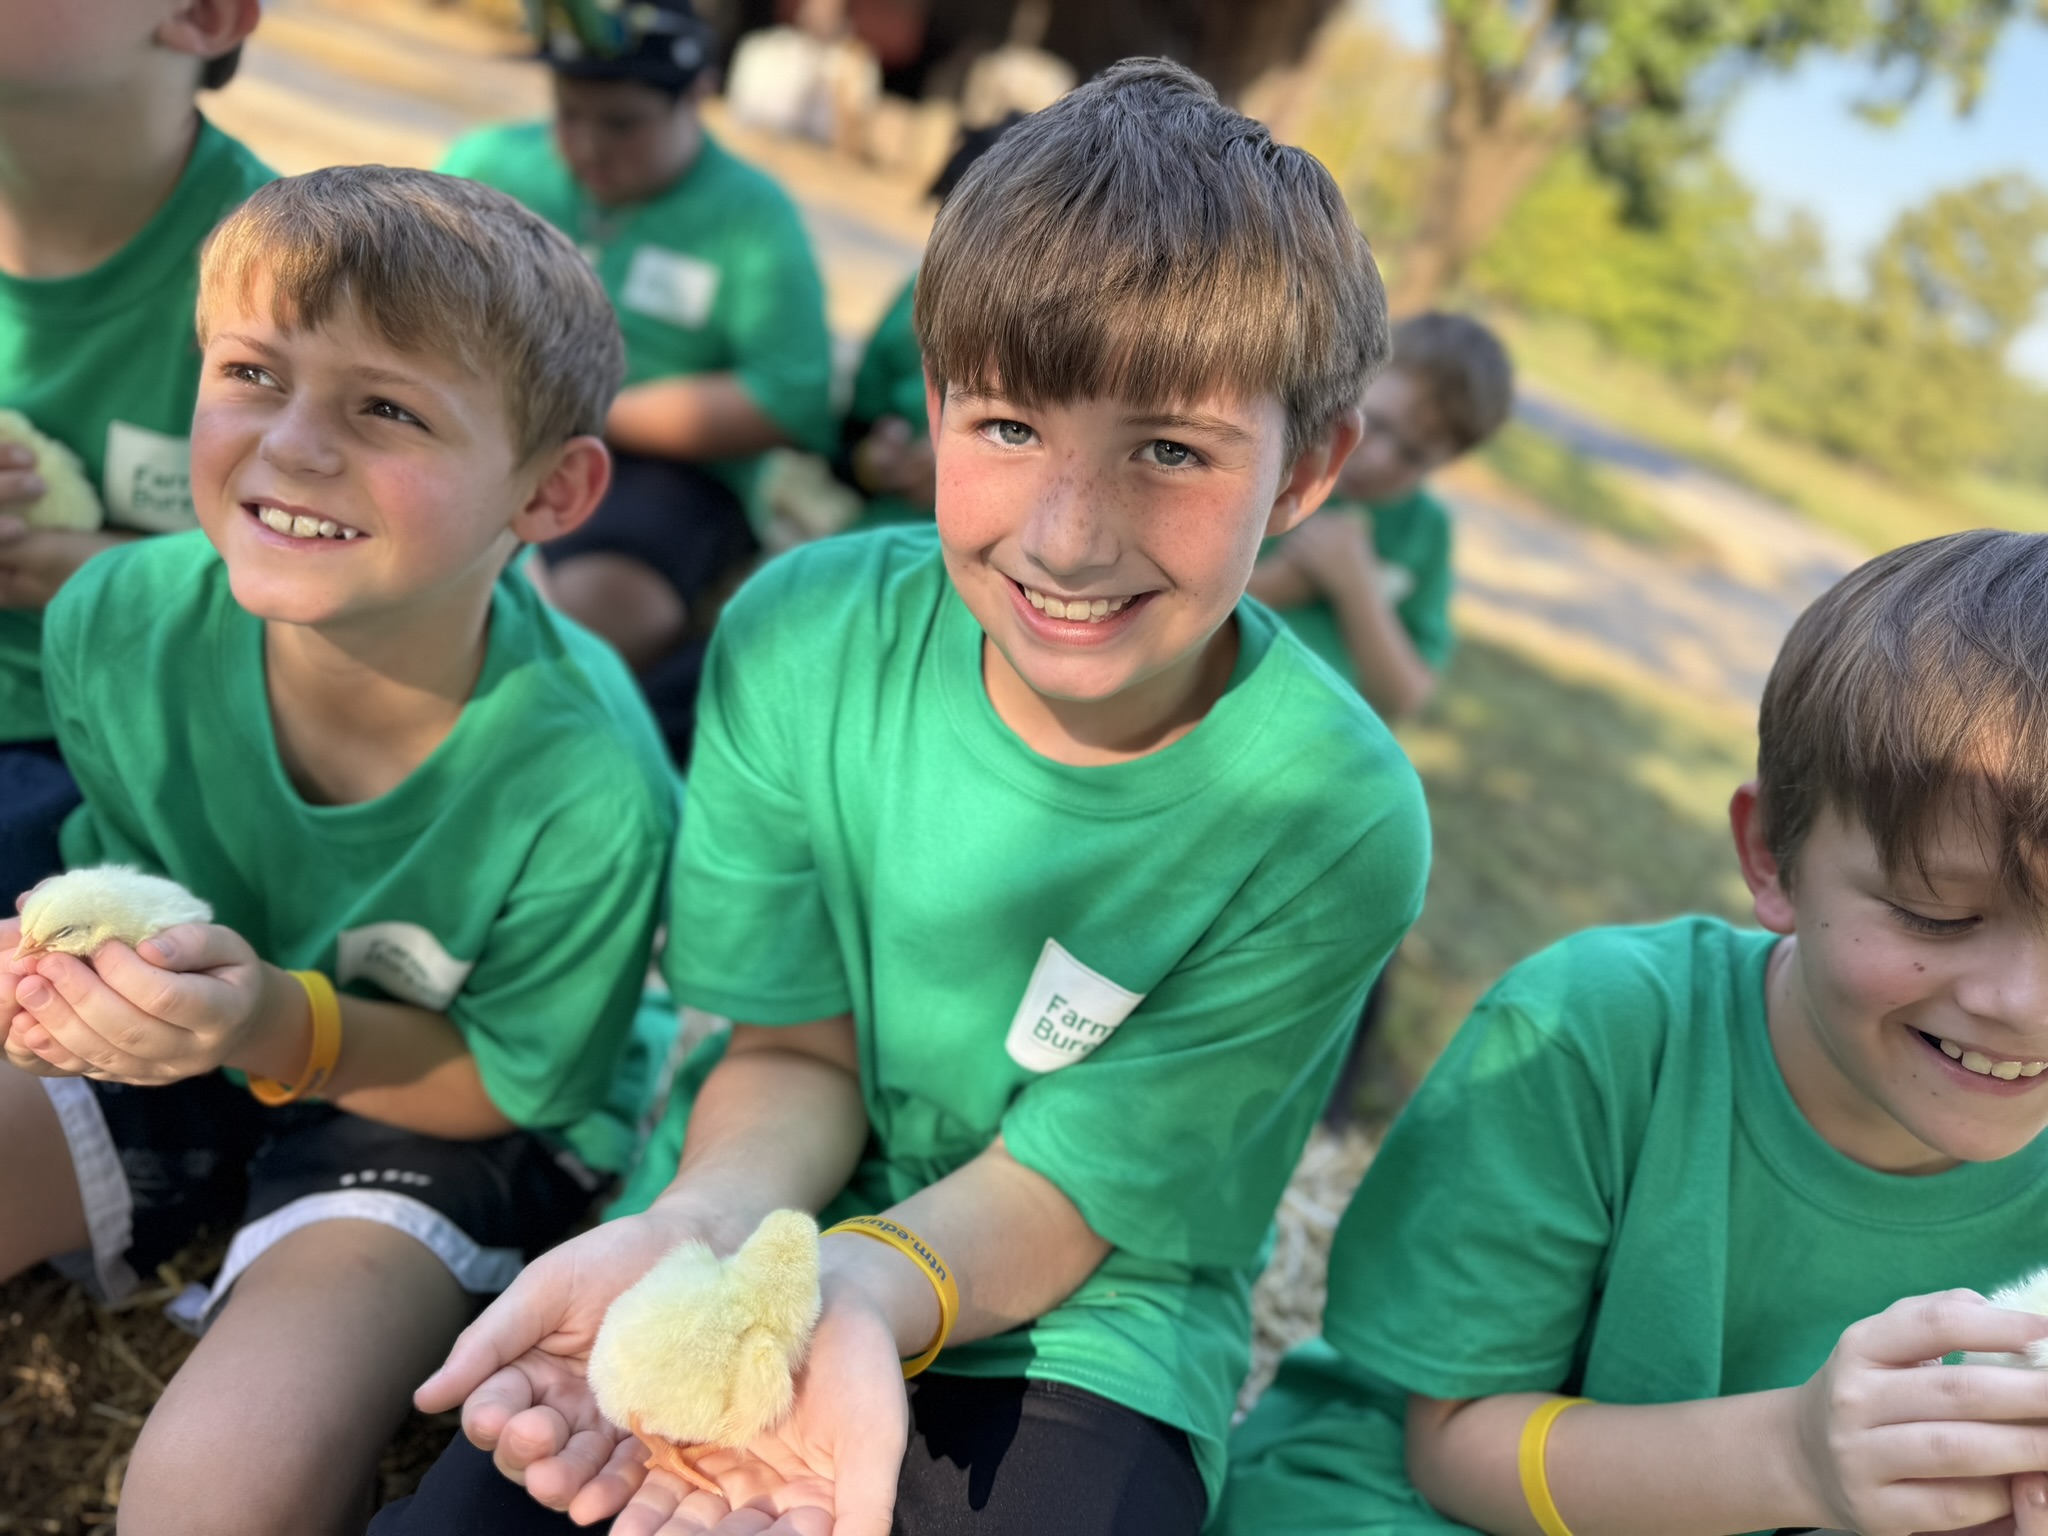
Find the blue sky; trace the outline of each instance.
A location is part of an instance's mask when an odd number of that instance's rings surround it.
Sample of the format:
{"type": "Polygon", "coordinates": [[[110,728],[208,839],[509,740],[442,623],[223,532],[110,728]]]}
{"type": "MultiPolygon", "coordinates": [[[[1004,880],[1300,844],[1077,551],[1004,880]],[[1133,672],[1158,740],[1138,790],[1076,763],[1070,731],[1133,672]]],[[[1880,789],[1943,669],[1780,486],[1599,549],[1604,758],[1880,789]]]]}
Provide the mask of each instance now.
{"type": "MultiPolygon", "coordinates": [[[[2048,26],[2027,22],[2009,28],[1991,62],[1985,89],[1970,117],[1958,117],[1946,90],[1931,91],[1892,128],[1874,127],[1853,113],[1853,101],[1870,78],[1867,69],[1849,60],[1817,56],[1788,74],[1755,77],[1745,86],[1727,120],[1722,142],[1729,159],[1772,208],[1803,206],[1819,217],[1844,273],[1854,272],[1858,257],[1881,236],[1896,214],[1938,188],[2009,170],[2024,171],[2048,186],[2048,26]]],[[[1381,0],[1372,8],[1411,41],[1428,42],[1435,35],[1431,0],[1381,0]]],[[[2048,383],[2048,316],[2042,316],[2022,340],[2013,359],[2027,373],[2048,383]]]]}

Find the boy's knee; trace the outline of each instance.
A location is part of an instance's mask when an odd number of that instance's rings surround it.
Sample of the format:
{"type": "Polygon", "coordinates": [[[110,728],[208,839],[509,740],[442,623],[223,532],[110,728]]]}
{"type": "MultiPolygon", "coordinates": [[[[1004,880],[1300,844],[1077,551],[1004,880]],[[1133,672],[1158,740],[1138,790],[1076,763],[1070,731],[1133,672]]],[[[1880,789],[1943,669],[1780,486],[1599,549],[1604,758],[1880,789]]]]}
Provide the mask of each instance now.
{"type": "Polygon", "coordinates": [[[263,1468],[236,1461],[229,1476],[217,1445],[207,1454],[178,1425],[157,1412],[144,1426],[123,1479],[116,1529],[117,1536],[320,1536],[363,1531],[372,1513],[373,1487],[367,1477],[353,1494],[336,1500],[287,1476],[265,1476],[263,1468]]]}

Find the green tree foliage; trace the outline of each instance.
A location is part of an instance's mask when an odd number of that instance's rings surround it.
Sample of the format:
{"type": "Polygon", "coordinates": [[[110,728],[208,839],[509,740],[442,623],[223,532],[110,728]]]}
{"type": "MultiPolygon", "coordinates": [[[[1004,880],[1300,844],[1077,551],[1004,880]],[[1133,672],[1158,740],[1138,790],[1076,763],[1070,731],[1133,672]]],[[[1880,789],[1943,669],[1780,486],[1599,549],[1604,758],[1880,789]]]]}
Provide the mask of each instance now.
{"type": "Polygon", "coordinates": [[[1784,67],[1814,47],[1863,54],[1873,65],[1872,88],[1863,108],[1879,118],[1895,114],[1931,81],[1945,81],[1965,108],[1980,90],[1986,60],[2004,25],[2023,13],[2048,16],[2048,0],[1437,0],[1442,34],[1438,155],[1423,200],[1417,234],[1397,273],[1397,293],[1405,308],[1425,306],[1457,279],[1554,155],[1574,143],[1585,150],[1586,162],[1619,190],[1625,215],[1637,223],[1660,223],[1678,189],[1673,173],[1708,139],[1717,114],[1746,76],[1759,68],[1784,67]]]}
{"type": "Polygon", "coordinates": [[[1993,177],[1941,192],[1903,213],[1868,259],[1862,294],[1842,294],[1830,279],[1825,245],[1810,219],[1795,218],[1773,232],[1760,228],[1752,197],[1723,163],[1703,159],[1670,178],[1666,216],[1654,231],[1628,224],[1620,191],[1576,154],[1555,162],[1474,267],[1474,283],[1522,308],[1582,320],[1613,348],[1667,368],[1709,399],[1736,405],[1766,425],[1899,476],[1931,481],[1967,467],[2039,474],[2038,421],[2026,408],[2040,397],[2011,378],[2005,356],[2048,292],[2048,193],[2020,176],[1993,177]]]}

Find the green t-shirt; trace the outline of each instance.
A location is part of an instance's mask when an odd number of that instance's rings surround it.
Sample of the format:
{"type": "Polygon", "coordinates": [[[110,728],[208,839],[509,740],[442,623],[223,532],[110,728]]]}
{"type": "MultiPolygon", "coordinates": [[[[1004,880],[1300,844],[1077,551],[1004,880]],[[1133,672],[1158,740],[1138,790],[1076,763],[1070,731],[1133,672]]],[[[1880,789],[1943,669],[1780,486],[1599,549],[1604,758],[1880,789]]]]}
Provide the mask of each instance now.
{"type": "Polygon", "coordinates": [[[1290,1355],[1277,1382],[1233,1439],[1230,1483],[1217,1531],[1324,1535],[1458,1530],[1423,1504],[1405,1474],[1403,1417],[1409,1392],[1450,1400],[1521,1391],[1559,1391],[1622,1404],[1689,1400],[1797,1385],[1818,1369],[1846,1327],[1904,1297],[1963,1285],[1987,1291],[2038,1268],[2048,1211],[2048,1136],[2006,1159],[1919,1178],[1875,1172],[1830,1147],[1804,1118],[1778,1070],[1765,1019],[1765,968],[1775,937],[1699,916],[1652,927],[1582,932],[1517,967],[1480,1003],[1395,1125],[1340,1226],[1333,1249],[1325,1339],[1290,1355]]]}
{"type": "Polygon", "coordinates": [[[445,1011],[465,1036],[492,1101],[514,1122],[557,1134],[594,1167],[619,1168],[630,1154],[637,1085],[618,1080],[622,1048],[641,996],[673,841],[677,797],[659,738],[628,672],[611,649],[550,611],[523,580],[497,583],[486,657],[473,694],[449,736],[403,783],[374,801],[346,806],[308,805],[285,775],[275,744],[262,657],[263,624],[233,602],[224,564],[199,531],[123,547],[91,561],[50,606],[45,652],[60,746],[86,797],[62,829],[67,867],[117,860],[170,875],[198,893],[269,962],[328,972],[344,990],[445,1011]]]}
{"type": "MultiPolygon", "coordinates": [[[[197,249],[217,222],[273,174],[242,146],[202,120],[192,153],[172,194],[138,234],[104,264],[76,276],[38,281],[0,274],[0,408],[16,409],[79,456],[108,509],[110,527],[153,533],[194,527],[189,488],[189,435],[200,372],[194,325],[198,278],[197,249]]],[[[0,610],[0,743],[45,739],[52,735],[39,661],[41,616],[23,610],[0,610]]]]}
{"type": "MultiPolygon", "coordinates": [[[[801,448],[830,453],[835,431],[830,395],[831,351],[822,284],[801,219],[786,193],[770,177],[728,154],[707,131],[697,158],[677,183],[646,203],[607,209],[589,198],[561,158],[547,124],[535,123],[481,129],[452,145],[439,169],[502,189],[561,229],[584,251],[612,299],[627,347],[627,384],[712,372],[733,371],[759,407],[801,448]]],[[[757,457],[706,464],[744,498],[752,492],[757,457]]]]}
{"type": "MultiPolygon", "coordinates": [[[[835,1216],[892,1205],[972,1160],[1000,1134],[1013,1157],[1057,1184],[1115,1250],[1073,1296],[1028,1327],[945,1351],[935,1369],[953,1374],[1054,1380],[1092,1391],[1185,1430],[1214,1492],[1234,1394],[1248,1363],[1249,1291],[1274,1209],[1349,1040],[1365,989],[1420,908],[1428,831],[1418,781],[1385,729],[1254,602],[1237,608],[1241,655],[1227,691],[1195,730],[1162,750],[1116,766],[1068,767],[1031,752],[999,719],[981,683],[982,633],[945,578],[935,528],[906,525],[804,546],[762,568],[723,613],[707,664],[671,913],[668,975],[680,1000],[750,1024],[782,1025],[852,1012],[872,1143],[835,1216]]],[[[688,1108],[674,1104],[622,1204],[643,1206],[673,1176],[688,1108]]]]}
{"type": "MultiPolygon", "coordinates": [[[[862,430],[887,415],[905,419],[917,435],[928,435],[923,364],[913,322],[915,279],[913,274],[879,323],[865,350],[855,378],[849,420],[862,430]]],[[[874,527],[887,523],[930,520],[934,509],[913,504],[896,495],[885,493],[870,497],[854,528],[874,527]]]]}
{"type": "MultiPolygon", "coordinates": [[[[1368,520],[1387,596],[1415,648],[1432,670],[1442,670],[1455,645],[1448,612],[1453,585],[1451,517],[1441,501],[1425,488],[1419,488],[1397,501],[1374,505],[1355,501],[1331,500],[1314,515],[1359,517],[1368,520]]],[[[1281,611],[1282,617],[1310,648],[1355,687],[1357,674],[1333,609],[1321,599],[1281,611]]],[[[1270,539],[1261,551],[1263,557],[1279,541],[1270,539]]]]}

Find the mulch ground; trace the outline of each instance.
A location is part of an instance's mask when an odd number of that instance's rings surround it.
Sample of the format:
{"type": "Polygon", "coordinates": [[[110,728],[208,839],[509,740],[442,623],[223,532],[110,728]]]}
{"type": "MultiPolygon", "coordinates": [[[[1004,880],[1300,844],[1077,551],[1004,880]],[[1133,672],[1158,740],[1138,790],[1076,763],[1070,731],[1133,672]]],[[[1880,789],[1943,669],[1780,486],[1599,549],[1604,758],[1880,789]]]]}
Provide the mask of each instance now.
{"type": "MultiPolygon", "coordinates": [[[[28,1532],[70,1536],[113,1530],[123,1474],[146,1413],[197,1341],[163,1316],[162,1305],[192,1280],[204,1278],[218,1268],[225,1240],[203,1239],[160,1270],[153,1284],[119,1308],[99,1307],[69,1282],[41,1266],[0,1286],[0,1533],[28,1532]]],[[[457,1429],[457,1415],[413,1415],[385,1453],[380,1470],[382,1497],[388,1501],[411,1490],[457,1429]]]]}

